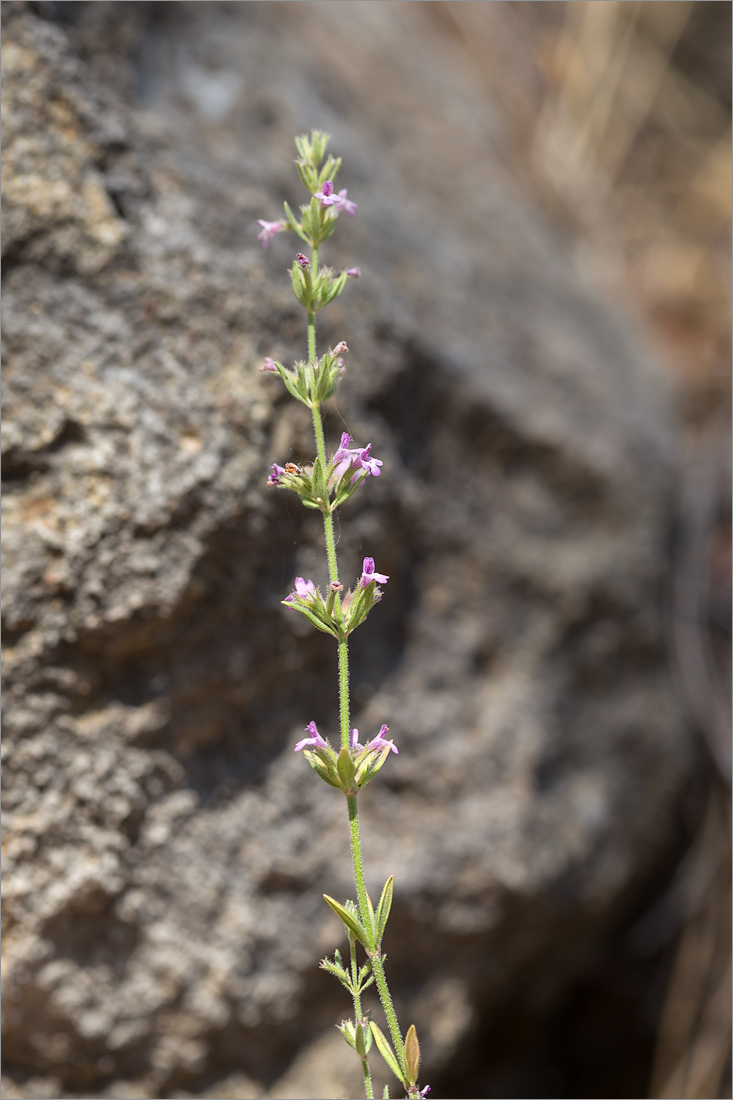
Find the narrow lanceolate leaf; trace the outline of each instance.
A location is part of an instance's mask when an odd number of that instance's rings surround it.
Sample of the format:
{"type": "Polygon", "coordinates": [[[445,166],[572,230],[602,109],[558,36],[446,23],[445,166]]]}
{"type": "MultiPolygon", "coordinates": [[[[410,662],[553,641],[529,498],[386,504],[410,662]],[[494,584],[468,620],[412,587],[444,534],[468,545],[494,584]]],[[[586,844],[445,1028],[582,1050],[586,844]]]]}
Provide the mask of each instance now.
{"type": "Polygon", "coordinates": [[[366,932],[358,919],[348,912],[346,908],[334,899],[329,896],[324,894],[324,898],[331,908],[339,917],[347,928],[357,939],[363,946],[369,948],[370,946],[369,940],[366,932]]]}
{"type": "Polygon", "coordinates": [[[404,1059],[410,1085],[414,1085],[418,1079],[420,1059],[420,1047],[415,1026],[413,1023],[408,1030],[404,1044],[404,1059]]]}
{"type": "Polygon", "coordinates": [[[289,393],[298,400],[305,404],[309,404],[309,399],[298,387],[297,383],[291,374],[283,369],[280,374],[289,393]]]}
{"type": "Polygon", "coordinates": [[[285,606],[298,611],[302,614],[318,629],[323,632],[336,636],[332,628],[321,621],[308,609],[295,602],[289,602],[284,600],[280,602],[285,606]]]}
{"type": "Polygon", "coordinates": [[[386,882],[379,901],[376,914],[376,944],[380,944],[383,936],[389,914],[391,909],[393,894],[394,876],[390,876],[386,882]]]}
{"type": "Polygon", "coordinates": [[[326,783],[337,789],[340,789],[339,784],[334,780],[329,772],[313,753],[306,751],[303,753],[309,764],[326,783]]]}
{"type": "Polygon", "coordinates": [[[316,457],[313,467],[312,481],[314,496],[322,501],[328,501],[329,497],[328,491],[325,480],[322,465],[319,457],[316,457]]]}
{"type": "Polygon", "coordinates": [[[324,287],[320,296],[319,304],[319,308],[323,308],[341,294],[346,285],[348,277],[344,273],[331,281],[328,285],[324,287]]]}
{"type": "Polygon", "coordinates": [[[370,931],[373,937],[375,928],[375,917],[374,908],[369,893],[366,892],[367,911],[366,918],[368,919],[370,931]]]}
{"type": "Polygon", "coordinates": [[[358,988],[358,993],[362,993],[367,989],[374,983],[375,979],[373,974],[368,974],[364,980],[360,978],[358,988]]]}
{"type": "Polygon", "coordinates": [[[371,1046],[372,1038],[371,1031],[366,1028],[360,1021],[355,1028],[355,1048],[358,1054],[363,1058],[367,1055],[371,1046]]]}
{"type": "Polygon", "coordinates": [[[397,1059],[387,1039],[375,1023],[371,1022],[371,1029],[378,1049],[388,1067],[392,1071],[399,1081],[408,1087],[401,1070],[397,1059]]]}
{"type": "Polygon", "coordinates": [[[351,979],[343,967],[334,962],[328,958],[323,958],[320,963],[320,967],[332,974],[351,992],[352,986],[351,979]]]}
{"type": "Polygon", "coordinates": [[[303,232],[299,224],[295,218],[291,209],[288,203],[284,201],[284,207],[286,216],[291,227],[306,243],[310,243],[308,237],[303,232]]]}

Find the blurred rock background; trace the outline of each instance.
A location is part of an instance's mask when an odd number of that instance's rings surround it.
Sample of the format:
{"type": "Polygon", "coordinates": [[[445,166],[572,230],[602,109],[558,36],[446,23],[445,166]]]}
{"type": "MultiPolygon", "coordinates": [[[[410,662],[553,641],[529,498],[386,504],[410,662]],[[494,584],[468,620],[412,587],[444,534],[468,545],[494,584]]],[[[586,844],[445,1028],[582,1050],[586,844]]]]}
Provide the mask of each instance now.
{"type": "Polygon", "coordinates": [[[350,892],[342,805],[313,783],[291,746],[311,717],[326,731],[336,723],[333,654],[327,640],[304,634],[278,604],[296,573],[319,576],[319,526],[264,486],[267,463],[310,454],[308,422],[257,369],[264,355],[301,356],[304,326],[286,285],[292,242],[280,237],[263,254],[254,222],[300,200],[292,164],[292,135],[317,125],[330,131],[358,217],[340,226],[328,258],[364,274],[324,316],[323,339],[348,338],[351,367],[327,425],[334,441],[344,426],[385,460],[384,472],[341,517],[345,575],[369,552],[391,577],[386,600],[354,641],[355,719],[363,732],[387,720],[403,752],[362,801],[370,881],[397,875],[388,953],[402,1018],[417,1022],[425,1052],[424,1076],[437,1096],[730,1097],[729,803],[730,5],[713,3],[321,3],[3,3],[3,291],[4,1091],[8,1097],[313,1097],[359,1095],[355,1060],[332,1027],[347,1010],[338,987],[316,964],[339,940],[320,894],[350,892]]]}

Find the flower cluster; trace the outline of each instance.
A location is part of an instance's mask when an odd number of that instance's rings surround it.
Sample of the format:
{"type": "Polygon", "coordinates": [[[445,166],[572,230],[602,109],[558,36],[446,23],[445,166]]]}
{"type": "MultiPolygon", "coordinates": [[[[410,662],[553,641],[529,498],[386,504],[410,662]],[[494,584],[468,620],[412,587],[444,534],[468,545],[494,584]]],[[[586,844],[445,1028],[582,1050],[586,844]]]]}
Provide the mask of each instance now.
{"type": "Polygon", "coordinates": [[[353,591],[349,590],[342,600],[343,585],[337,582],[330,582],[325,599],[312,580],[296,577],[293,590],[281,603],[302,613],[317,629],[340,640],[344,639],[363,622],[369,612],[382,598],[382,592],[378,585],[387,583],[389,576],[376,571],[373,557],[364,557],[362,568],[362,573],[353,591]]]}
{"type": "Polygon", "coordinates": [[[352,496],[358,486],[369,476],[379,476],[383,462],[371,456],[371,442],[362,448],[349,448],[352,438],[346,433],[342,433],[341,443],[324,470],[318,456],[311,465],[303,467],[290,461],[283,466],[272,463],[267,485],[294,490],[305,506],[329,514],[352,496]]]}
{"type": "Polygon", "coordinates": [[[311,721],[305,729],[311,736],[301,739],[295,746],[294,751],[303,751],[310,765],[326,783],[341,790],[348,795],[352,794],[374,778],[384,764],[390,752],[398,754],[398,750],[391,739],[384,737],[389,728],[383,724],[377,736],[373,738],[365,746],[358,743],[358,729],[350,730],[349,749],[344,748],[337,754],[328,741],[322,737],[317,728],[315,721],[311,721]]]}
{"type": "Polygon", "coordinates": [[[321,357],[311,362],[297,361],[291,370],[270,357],[266,357],[259,371],[269,373],[278,373],[290,394],[311,409],[316,409],[335,392],[336,385],[344,370],[344,361],[341,355],[348,349],[344,341],[340,341],[336,346],[321,357]]]}

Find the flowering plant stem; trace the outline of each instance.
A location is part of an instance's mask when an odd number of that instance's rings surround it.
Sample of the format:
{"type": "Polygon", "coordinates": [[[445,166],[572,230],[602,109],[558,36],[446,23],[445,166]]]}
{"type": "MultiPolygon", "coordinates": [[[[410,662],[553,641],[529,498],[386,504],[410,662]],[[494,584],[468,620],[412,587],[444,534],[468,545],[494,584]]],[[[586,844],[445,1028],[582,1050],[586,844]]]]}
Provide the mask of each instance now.
{"type": "Polygon", "coordinates": [[[286,219],[279,222],[259,221],[263,248],[276,233],[292,229],[311,249],[311,258],[299,252],[291,267],[292,288],[307,314],[307,362],[296,363],[292,371],[268,358],[262,369],[280,375],[289,393],[311,409],[317,456],[311,468],[290,463],[283,467],[273,465],[269,484],[296,491],[306,507],[319,510],[323,519],[329,581],[327,600],[312,581],[296,577],[294,591],[282,602],[303,614],[317,628],[337,640],[340,743],[338,754],[320,734],[314,721],[305,728],[310,735],[294,746],[328,785],[338,788],[346,795],[352,864],[357,901],[342,903],[323,895],[344,924],[350,947],[350,970],[345,970],[339,952],[321,962],[351,993],[355,1017],[338,1028],[360,1057],[367,1100],[373,1100],[374,1090],[367,1055],[373,1041],[410,1099],[423,1100],[430,1088],[418,1089],[419,1046],[413,1024],[403,1040],[385,973],[381,944],[392,901],[393,877],[388,879],[375,910],[366,888],[357,801],[357,790],[375,777],[391,752],[399,752],[392,741],[385,739],[386,725],[365,746],[359,743],[357,729],[351,729],[348,637],[383,596],[379,586],[390,578],[376,571],[374,559],[365,556],[358,584],[342,598],[343,586],[339,579],[333,512],[370,476],[379,476],[382,462],[371,455],[371,446],[350,449],[351,437],[343,432],[339,449],[328,460],[321,409],[322,403],[330,397],[343,370],[342,352],[349,351],[344,341],[317,358],[315,313],[343,291],[348,278],[360,275],[357,267],[336,275],[330,268],[318,267],[318,245],[332,234],[338,213],[354,216],[356,206],[345,189],[335,194],[332,180],[341,162],[326,154],[327,136],[317,131],[295,140],[300,156],[296,162],[301,179],[310,192],[310,203],[300,207],[300,222],[285,203],[286,219]],[[391,1039],[391,1044],[362,1008],[361,993],[375,981],[391,1039]],[[367,963],[359,968],[356,953],[357,940],[366,951],[367,963]]]}

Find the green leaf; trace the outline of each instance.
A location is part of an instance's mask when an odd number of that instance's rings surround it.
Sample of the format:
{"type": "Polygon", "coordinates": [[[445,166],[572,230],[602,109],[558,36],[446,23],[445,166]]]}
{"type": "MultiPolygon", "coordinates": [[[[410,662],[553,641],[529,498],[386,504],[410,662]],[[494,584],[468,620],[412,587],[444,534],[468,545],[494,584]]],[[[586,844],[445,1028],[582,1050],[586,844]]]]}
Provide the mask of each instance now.
{"type": "Polygon", "coordinates": [[[349,1020],[344,1020],[340,1025],[336,1025],[337,1028],[341,1033],[348,1044],[354,1049],[356,1049],[356,1032],[354,1022],[349,1020]]]}
{"type": "Polygon", "coordinates": [[[350,914],[346,908],[334,899],[329,896],[324,894],[324,898],[331,908],[336,913],[353,936],[365,947],[369,948],[370,946],[366,932],[357,918],[350,914]]]}
{"type": "Polygon", "coordinates": [[[389,1095],[389,1089],[387,1085],[385,1085],[383,1093],[382,1100],[390,1100],[389,1095]]]}
{"type": "Polygon", "coordinates": [[[301,613],[319,630],[330,635],[335,637],[336,635],[332,627],[326,624],[315,616],[312,611],[298,603],[284,600],[280,602],[285,606],[301,613]]]}
{"type": "Polygon", "coordinates": [[[310,291],[305,279],[303,271],[296,259],[293,263],[291,270],[291,279],[293,290],[297,300],[308,310],[311,311],[310,291]]]}
{"type": "Polygon", "coordinates": [[[371,607],[371,601],[373,597],[373,593],[376,586],[374,580],[364,588],[358,587],[347,610],[347,628],[349,632],[353,631],[356,627],[362,623],[371,607]]]}
{"type": "Polygon", "coordinates": [[[311,244],[310,240],[304,232],[302,228],[295,218],[293,213],[288,203],[284,202],[284,208],[287,219],[291,227],[302,240],[307,244],[311,244]]]}
{"type": "Polygon", "coordinates": [[[420,1059],[420,1047],[415,1026],[413,1023],[408,1030],[404,1044],[404,1057],[410,1086],[414,1085],[418,1079],[420,1059]]]}
{"type": "Polygon", "coordinates": [[[359,995],[366,990],[374,983],[375,979],[373,975],[369,975],[365,981],[361,982],[358,988],[359,995]]]}
{"type": "Polygon", "coordinates": [[[370,932],[374,937],[375,925],[375,917],[373,905],[368,891],[365,891],[368,911],[368,916],[370,928],[369,927],[370,932]]]}
{"type": "Polygon", "coordinates": [[[388,1041],[377,1025],[371,1021],[371,1029],[378,1049],[381,1055],[388,1067],[394,1074],[401,1083],[408,1087],[398,1061],[388,1041]]]}
{"type": "Polygon", "coordinates": [[[386,882],[378,904],[376,916],[376,943],[378,947],[381,942],[392,904],[394,881],[394,876],[390,876],[386,882]]]}
{"type": "Polygon", "coordinates": [[[372,1040],[371,1030],[365,1029],[361,1023],[357,1023],[355,1027],[355,1048],[360,1057],[365,1058],[371,1046],[372,1040]]]}
{"type": "Polygon", "coordinates": [[[337,771],[345,790],[351,790],[354,784],[355,770],[354,763],[350,751],[346,748],[342,748],[337,759],[337,771]]]}
{"type": "Polygon", "coordinates": [[[314,498],[320,498],[325,503],[329,502],[329,494],[326,482],[324,476],[323,469],[320,458],[316,457],[313,467],[312,478],[313,492],[314,498]]]}
{"type": "Polygon", "coordinates": [[[283,369],[280,373],[280,375],[286,387],[291,395],[303,403],[309,405],[310,403],[307,397],[299,388],[291,373],[283,369]]]}
{"type": "Polygon", "coordinates": [[[345,969],[326,957],[320,961],[320,967],[337,977],[346,988],[351,992],[352,988],[351,980],[345,969]]]}
{"type": "Polygon", "coordinates": [[[337,789],[340,789],[339,785],[332,777],[328,770],[315,754],[305,750],[304,754],[309,764],[326,783],[337,789]]]}
{"type": "MultiPolygon", "coordinates": [[[[331,281],[327,285],[323,287],[316,303],[316,309],[321,309],[332,301],[341,294],[345,287],[348,277],[345,272],[331,281]]],[[[333,232],[333,227],[330,231],[333,232]]]]}

